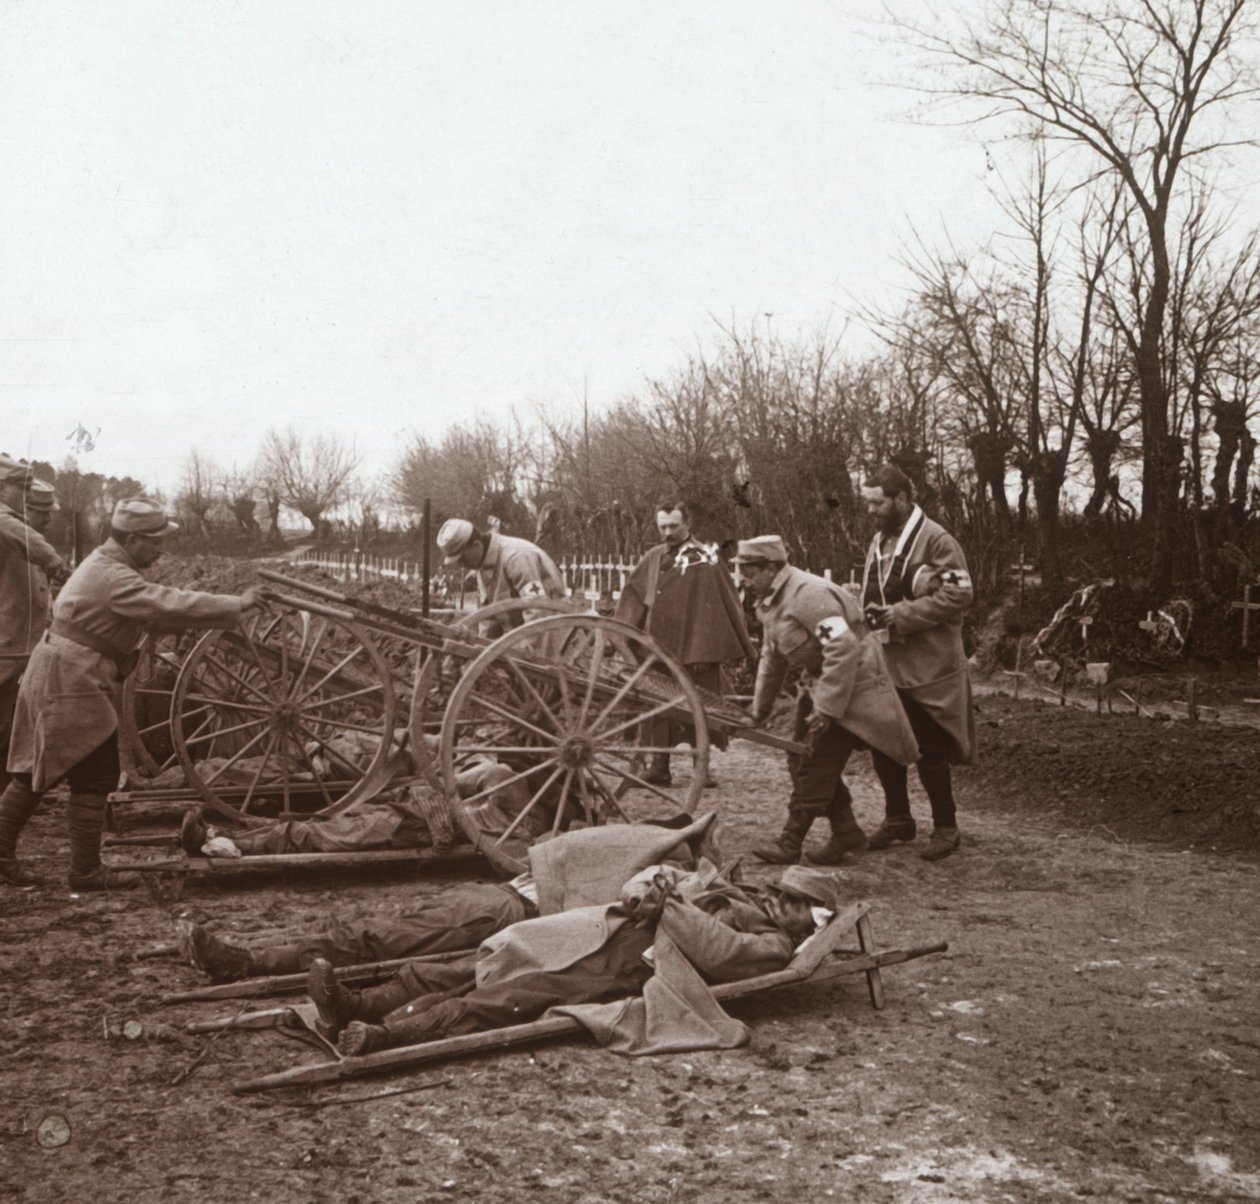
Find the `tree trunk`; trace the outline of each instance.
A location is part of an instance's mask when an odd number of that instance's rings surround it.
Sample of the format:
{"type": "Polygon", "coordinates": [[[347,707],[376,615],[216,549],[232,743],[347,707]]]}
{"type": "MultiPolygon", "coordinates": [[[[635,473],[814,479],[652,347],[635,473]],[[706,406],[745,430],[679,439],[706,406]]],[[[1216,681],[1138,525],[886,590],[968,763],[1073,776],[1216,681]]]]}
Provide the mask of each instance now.
{"type": "Polygon", "coordinates": [[[1059,540],[1061,494],[1066,474],[1067,450],[1060,448],[1036,457],[1030,464],[1033,492],[1036,504],[1041,550],[1041,571],[1044,584],[1052,597],[1063,591],[1064,579],[1059,540]]]}
{"type": "Polygon", "coordinates": [[[1097,520],[1101,515],[1109,493],[1112,461],[1121,444],[1121,437],[1117,431],[1108,430],[1092,432],[1087,439],[1087,451],[1090,460],[1093,483],[1091,495],[1084,509],[1084,516],[1090,520],[1097,520]]]}

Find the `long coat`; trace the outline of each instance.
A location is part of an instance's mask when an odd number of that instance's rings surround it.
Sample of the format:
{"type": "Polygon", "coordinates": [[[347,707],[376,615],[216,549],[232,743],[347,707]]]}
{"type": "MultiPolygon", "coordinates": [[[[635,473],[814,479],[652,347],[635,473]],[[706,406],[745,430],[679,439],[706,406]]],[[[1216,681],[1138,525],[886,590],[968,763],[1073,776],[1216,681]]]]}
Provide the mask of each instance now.
{"type": "Polygon", "coordinates": [[[768,714],[792,664],[800,665],[811,679],[810,692],[815,710],[844,727],[868,746],[905,765],[919,759],[918,745],[895,689],[881,644],[873,637],[854,598],[835,584],[795,567],[786,566],[774,580],[771,593],[757,605],[764,632],[753,703],[754,714],[768,714]]]}
{"type": "MultiPolygon", "coordinates": [[[[54,784],[87,755],[106,741],[118,726],[115,694],[120,683],[115,661],[64,636],[48,632],[34,650],[19,690],[8,763],[10,773],[30,774],[37,792],[54,784]]],[[[111,539],[86,558],[63,587],[53,607],[53,621],[65,620],[107,642],[122,657],[135,650],[148,625],[165,628],[231,628],[240,621],[240,597],[182,590],[147,582],[121,545],[111,539]]]]}
{"type": "Polygon", "coordinates": [[[963,615],[975,597],[966,560],[959,543],[942,527],[915,508],[905,527],[912,533],[900,558],[880,558],[880,535],[876,536],[868,551],[864,573],[863,602],[892,605],[885,655],[896,687],[918,703],[949,736],[954,747],[952,763],[965,764],[974,761],[975,733],[969,674],[962,636],[963,615]]]}
{"type": "Polygon", "coordinates": [[[49,591],[47,573],[65,567],[62,558],[48,542],[7,506],[0,504],[0,685],[18,675],[47,627],[48,619],[49,591]]]}
{"type": "Polygon", "coordinates": [[[615,617],[646,631],[683,665],[716,664],[753,657],[755,653],[747,635],[742,609],[733,583],[725,566],[695,541],[689,541],[676,550],[664,543],[650,548],[632,572],[618,602],[615,617]]]}

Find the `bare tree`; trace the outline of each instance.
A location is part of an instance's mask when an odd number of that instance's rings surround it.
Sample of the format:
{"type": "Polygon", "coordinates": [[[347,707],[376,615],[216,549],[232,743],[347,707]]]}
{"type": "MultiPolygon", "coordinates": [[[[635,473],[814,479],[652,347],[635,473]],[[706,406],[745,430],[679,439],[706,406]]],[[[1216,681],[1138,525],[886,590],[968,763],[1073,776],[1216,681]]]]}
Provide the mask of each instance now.
{"type": "Polygon", "coordinates": [[[1172,284],[1170,236],[1181,177],[1207,156],[1244,141],[1231,137],[1221,120],[1231,102],[1256,95],[1242,64],[1240,48],[1254,23],[1244,16],[1245,0],[1099,0],[1095,3],[1047,3],[1043,0],[995,0],[977,21],[967,23],[961,33],[906,23],[899,24],[948,74],[944,95],[981,104],[986,118],[1015,118],[1018,128],[1085,153],[1082,179],[1110,171],[1122,182],[1144,227],[1152,269],[1139,301],[1140,317],[1135,350],[1143,442],[1142,512],[1155,535],[1154,571],[1157,583],[1166,583],[1171,563],[1161,532],[1168,511],[1175,505],[1177,466],[1170,463],[1170,413],[1163,367],[1166,318],[1172,284]]]}
{"type": "Polygon", "coordinates": [[[302,436],[293,426],[282,432],[271,429],[264,439],[261,455],[264,472],[277,487],[283,504],[301,513],[312,525],[318,536],[324,514],[348,500],[355,486],[355,474],[360,460],[339,437],[327,435],[302,436]]]}
{"type": "Polygon", "coordinates": [[[210,537],[209,512],[220,499],[220,487],[221,471],[211,458],[204,453],[195,449],[187,454],[182,467],[177,504],[181,513],[194,525],[204,544],[208,545],[210,537]]]}

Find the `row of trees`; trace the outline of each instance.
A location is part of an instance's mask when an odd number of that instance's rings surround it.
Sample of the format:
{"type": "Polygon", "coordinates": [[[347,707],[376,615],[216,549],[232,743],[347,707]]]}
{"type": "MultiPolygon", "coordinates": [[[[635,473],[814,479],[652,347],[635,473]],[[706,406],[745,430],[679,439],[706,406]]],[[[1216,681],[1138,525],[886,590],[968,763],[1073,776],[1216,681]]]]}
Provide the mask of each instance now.
{"type": "Polygon", "coordinates": [[[280,542],[281,513],[286,508],[303,516],[319,536],[330,533],[329,515],[335,513],[343,530],[353,513],[360,528],[369,532],[379,528],[375,491],[358,480],[359,457],[340,437],[318,434],[306,436],[291,427],[267,432],[255,462],[248,469],[224,468],[201,450],[194,450],[184,460],[174,507],[206,547],[212,540],[221,541],[224,531],[234,531],[242,540],[280,542]]]}
{"type": "Polygon", "coordinates": [[[1237,224],[1217,174],[1254,124],[1255,0],[1000,0],[960,25],[895,24],[895,35],[925,56],[916,78],[928,116],[948,106],[1016,149],[992,171],[1004,221],[991,238],[975,246],[919,237],[904,253],[907,289],[900,305],[855,312],[876,346],[853,355],[847,331],[783,338],[766,325],[730,322],[672,371],[615,404],[558,410],[541,406],[498,423],[475,417],[435,438],[416,436],[385,483],[364,483],[354,451],[339,437],[272,430],[250,471],[223,469],[199,451],[188,456],[176,503],[202,539],[226,528],[250,537],[277,532],[282,506],[301,514],[324,536],[332,517],[356,539],[371,538],[387,504],[415,514],[431,498],[436,517],[494,518],[556,551],[633,554],[651,539],[657,501],[681,496],[695,509],[701,534],[726,540],[774,529],[786,537],[799,563],[842,570],[859,559],[867,533],[859,492],[862,471],[883,461],[897,462],[914,478],[923,504],[963,536],[980,584],[992,586],[1017,557],[1033,554],[1052,592],[1076,573],[1136,577],[1158,599],[1182,582],[1223,583],[1256,570],[1256,388],[1260,378],[1260,237],[1237,224]]]}
{"type": "Polygon", "coordinates": [[[864,535],[856,500],[861,468],[889,458],[907,468],[927,505],[964,533],[982,578],[996,575],[1026,542],[1053,590],[1064,584],[1064,515],[1079,515],[1091,538],[1083,569],[1137,576],[1158,596],[1182,581],[1214,581],[1237,570],[1257,508],[1254,486],[1256,383],[1260,378],[1260,245],[1254,230],[1240,230],[1215,174],[1254,125],[1255,0],[1105,0],[1091,3],[1002,0],[962,25],[895,24],[896,36],[920,50],[925,116],[949,107],[1018,147],[993,177],[1006,221],[982,246],[919,238],[903,257],[910,285],[904,305],[855,314],[878,337],[882,351],[853,358],[827,333],[800,344],[759,328],[723,327],[714,345],[620,405],[570,421],[539,412],[531,423],[465,424],[438,440],[417,439],[394,474],[394,496],[409,506],[429,494],[443,513],[497,514],[519,529],[529,522],[561,543],[620,544],[647,529],[654,497],[668,492],[688,497],[715,534],[780,530],[803,562],[841,566],[855,558],[864,535]]]}

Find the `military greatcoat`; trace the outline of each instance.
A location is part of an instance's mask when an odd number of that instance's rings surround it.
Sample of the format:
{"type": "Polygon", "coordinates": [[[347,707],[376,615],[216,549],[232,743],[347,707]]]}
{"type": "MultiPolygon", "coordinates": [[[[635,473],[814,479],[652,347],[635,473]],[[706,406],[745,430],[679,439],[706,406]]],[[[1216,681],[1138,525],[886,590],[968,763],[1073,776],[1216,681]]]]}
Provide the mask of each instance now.
{"type": "Polygon", "coordinates": [[[863,604],[891,605],[892,611],[885,654],[896,687],[919,704],[948,735],[954,747],[953,764],[967,764],[974,759],[975,734],[969,675],[962,637],[963,614],[973,601],[973,588],[964,553],[955,538],[915,506],[895,550],[881,555],[881,537],[877,534],[869,548],[864,571],[863,604]]]}
{"type": "Polygon", "coordinates": [[[86,558],[63,587],[53,607],[53,627],[62,621],[87,634],[91,642],[110,649],[113,656],[50,630],[33,651],[19,691],[8,763],[10,773],[31,774],[33,790],[41,791],[54,784],[87,755],[104,743],[117,728],[116,692],[120,683],[119,662],[135,650],[146,628],[231,628],[239,622],[243,606],[239,597],[182,590],[147,582],[123,547],[111,538],[86,558]]]}
{"type": "Polygon", "coordinates": [[[835,584],[793,566],[784,566],[772,583],[771,592],[756,607],[764,632],[752,712],[759,716],[769,712],[792,664],[800,665],[811,678],[810,692],[815,710],[839,724],[866,745],[905,765],[918,759],[918,745],[893,684],[881,645],[872,635],[854,598],[835,584]]]}

